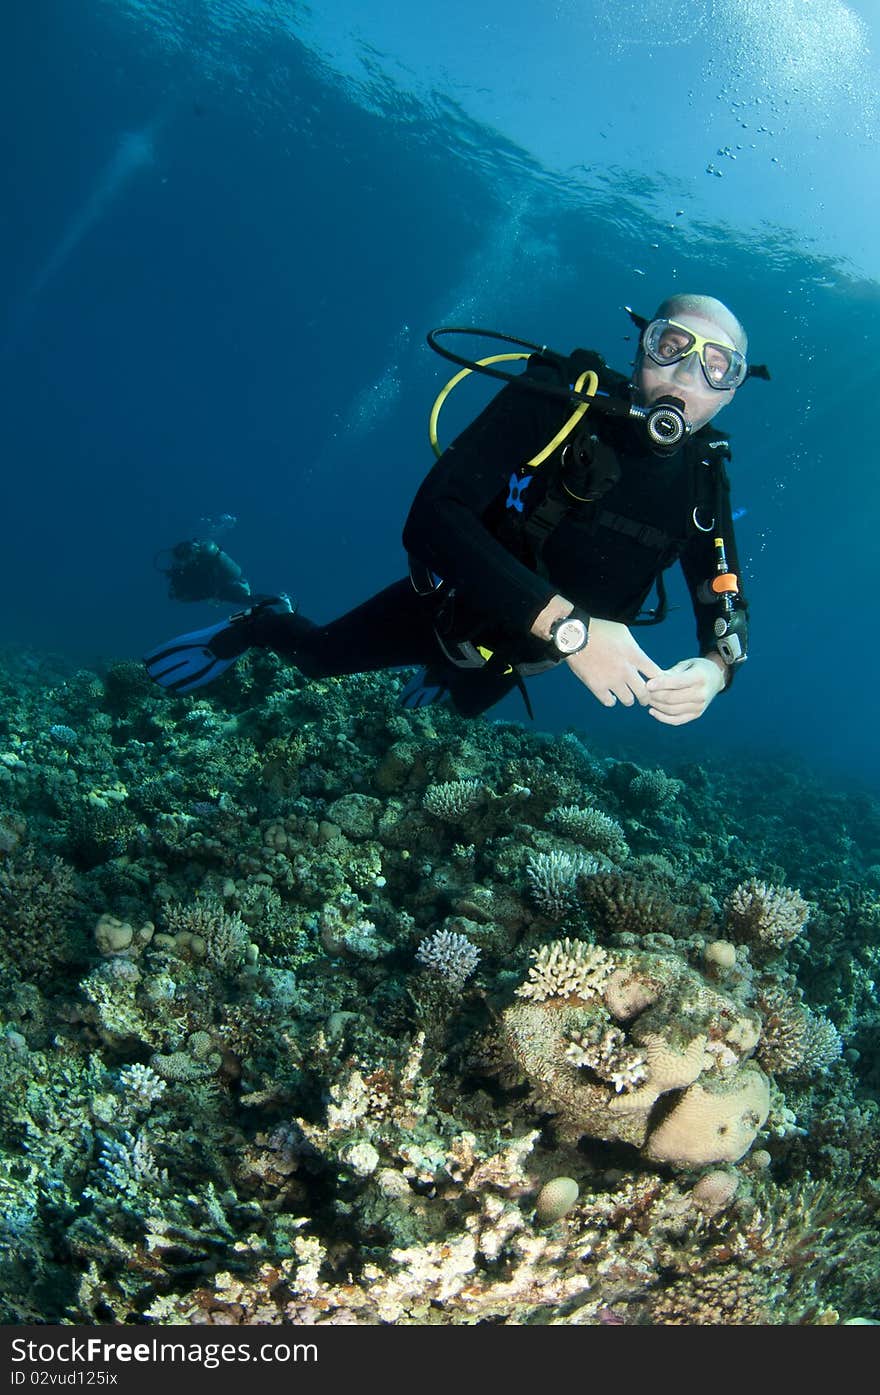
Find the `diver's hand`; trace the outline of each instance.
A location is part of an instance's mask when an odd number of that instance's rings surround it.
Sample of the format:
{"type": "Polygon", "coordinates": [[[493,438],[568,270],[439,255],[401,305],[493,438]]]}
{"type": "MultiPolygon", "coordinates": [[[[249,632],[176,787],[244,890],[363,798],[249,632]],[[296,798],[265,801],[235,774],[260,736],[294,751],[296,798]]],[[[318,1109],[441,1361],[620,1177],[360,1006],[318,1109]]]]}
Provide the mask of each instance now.
{"type": "Polygon", "coordinates": [[[711,702],[726,685],[725,670],[711,658],[703,657],[684,660],[649,680],[647,686],[649,714],[661,723],[672,725],[682,725],[701,717],[711,702]]]}
{"type": "Polygon", "coordinates": [[[637,701],[645,707],[651,700],[645,679],[663,675],[663,670],[638,646],[626,624],[593,618],[590,623],[589,640],[586,648],[566,660],[567,666],[604,706],[613,707],[618,701],[630,707],[637,701]]]}

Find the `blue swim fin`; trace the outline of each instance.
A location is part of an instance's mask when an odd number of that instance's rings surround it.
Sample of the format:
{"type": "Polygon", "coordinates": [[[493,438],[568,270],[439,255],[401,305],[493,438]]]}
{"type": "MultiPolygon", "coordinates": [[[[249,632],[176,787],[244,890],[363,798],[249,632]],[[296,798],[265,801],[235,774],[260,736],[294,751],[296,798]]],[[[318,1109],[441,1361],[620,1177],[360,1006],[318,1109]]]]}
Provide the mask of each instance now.
{"type": "Polygon", "coordinates": [[[416,709],[447,701],[450,697],[450,692],[438,671],[425,668],[418,673],[402,688],[398,700],[401,706],[410,709],[416,709]]]}
{"type": "Polygon", "coordinates": [[[242,634],[240,643],[226,632],[236,629],[235,620],[239,617],[233,617],[232,623],[228,618],[212,626],[178,636],[146,655],[143,661],[151,678],[162,687],[176,693],[188,693],[213,681],[231,667],[249,645],[242,634]],[[215,649],[211,644],[222,634],[223,638],[215,649]]]}

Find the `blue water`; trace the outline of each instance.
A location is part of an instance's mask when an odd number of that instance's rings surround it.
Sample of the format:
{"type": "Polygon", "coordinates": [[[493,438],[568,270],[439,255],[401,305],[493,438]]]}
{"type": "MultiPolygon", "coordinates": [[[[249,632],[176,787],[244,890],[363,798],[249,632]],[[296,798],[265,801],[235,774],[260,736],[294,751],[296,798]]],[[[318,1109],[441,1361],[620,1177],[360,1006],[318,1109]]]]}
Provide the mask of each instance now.
{"type": "MultiPolygon", "coordinates": [[[[752,605],[752,654],[733,691],[688,729],[662,729],[639,709],[606,712],[564,673],[531,685],[539,727],[577,726],[604,743],[659,764],[721,751],[792,753],[839,781],[875,783],[876,591],[876,345],[880,341],[877,17],[866,3],[729,0],[701,3],[600,3],[440,5],[327,4],[320,13],[280,0],[96,0],[89,7],[37,0],[0,20],[0,138],[8,191],[0,221],[0,444],[4,470],[2,645],[61,651],[85,662],[132,656],[218,612],[169,602],[153,555],[194,531],[204,516],[235,515],[224,541],[258,590],[288,589],[314,619],[329,619],[403,573],[400,527],[430,457],[426,413],[448,373],[423,340],[435,323],[485,324],[562,349],[587,344],[625,370],[635,349],[624,304],[648,313],[673,289],[712,293],[730,304],[748,328],[754,360],[770,364],[772,383],[749,382],[719,421],[734,437],[733,494],[746,590],[752,605]]],[[[661,664],[693,653],[693,623],[683,587],[672,588],[678,610],[644,644],[661,664]]],[[[446,441],[487,400],[488,387],[468,383],[444,411],[446,441]]],[[[511,699],[498,714],[519,720],[522,708],[511,699]]]]}

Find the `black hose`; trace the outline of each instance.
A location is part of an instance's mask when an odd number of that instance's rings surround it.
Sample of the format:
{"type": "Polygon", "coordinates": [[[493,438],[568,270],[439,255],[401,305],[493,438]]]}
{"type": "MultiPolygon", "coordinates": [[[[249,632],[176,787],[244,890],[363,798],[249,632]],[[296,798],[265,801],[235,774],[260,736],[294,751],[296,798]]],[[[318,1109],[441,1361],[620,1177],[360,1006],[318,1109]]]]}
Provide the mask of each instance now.
{"type": "Polygon", "coordinates": [[[530,379],[527,374],[507,372],[458,355],[435,342],[438,336],[452,334],[465,334],[490,339],[519,346],[541,355],[560,364],[565,363],[565,357],[546,347],[495,331],[466,327],[443,327],[431,330],[426,336],[429,346],[442,357],[464,368],[567,402],[579,402],[594,403],[594,398],[587,394],[530,379]]]}

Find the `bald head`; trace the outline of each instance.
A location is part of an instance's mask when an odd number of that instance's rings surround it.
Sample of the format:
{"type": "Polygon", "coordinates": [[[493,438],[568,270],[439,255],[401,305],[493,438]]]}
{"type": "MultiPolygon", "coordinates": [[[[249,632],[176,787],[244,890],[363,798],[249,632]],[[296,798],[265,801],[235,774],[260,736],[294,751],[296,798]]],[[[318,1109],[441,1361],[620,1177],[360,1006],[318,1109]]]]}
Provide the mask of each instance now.
{"type": "MultiPolygon", "coordinates": [[[[666,363],[657,361],[643,349],[644,335],[636,355],[634,379],[640,405],[649,405],[670,394],[684,403],[690,429],[694,431],[709,423],[735,396],[736,386],[719,389],[709,382],[701,350],[691,349],[666,363]]],[[[656,311],[655,320],[672,320],[691,330],[698,338],[732,347],[745,357],[748,344],[746,333],[736,316],[720,301],[710,296],[680,293],[665,299],[656,311]]]]}
{"type": "Polygon", "coordinates": [[[663,301],[656,311],[654,319],[677,319],[683,316],[692,315],[709,322],[722,331],[728,338],[731,344],[745,356],[748,348],[748,340],[745,330],[734,314],[720,301],[710,296],[681,293],[673,296],[663,301]]]}

